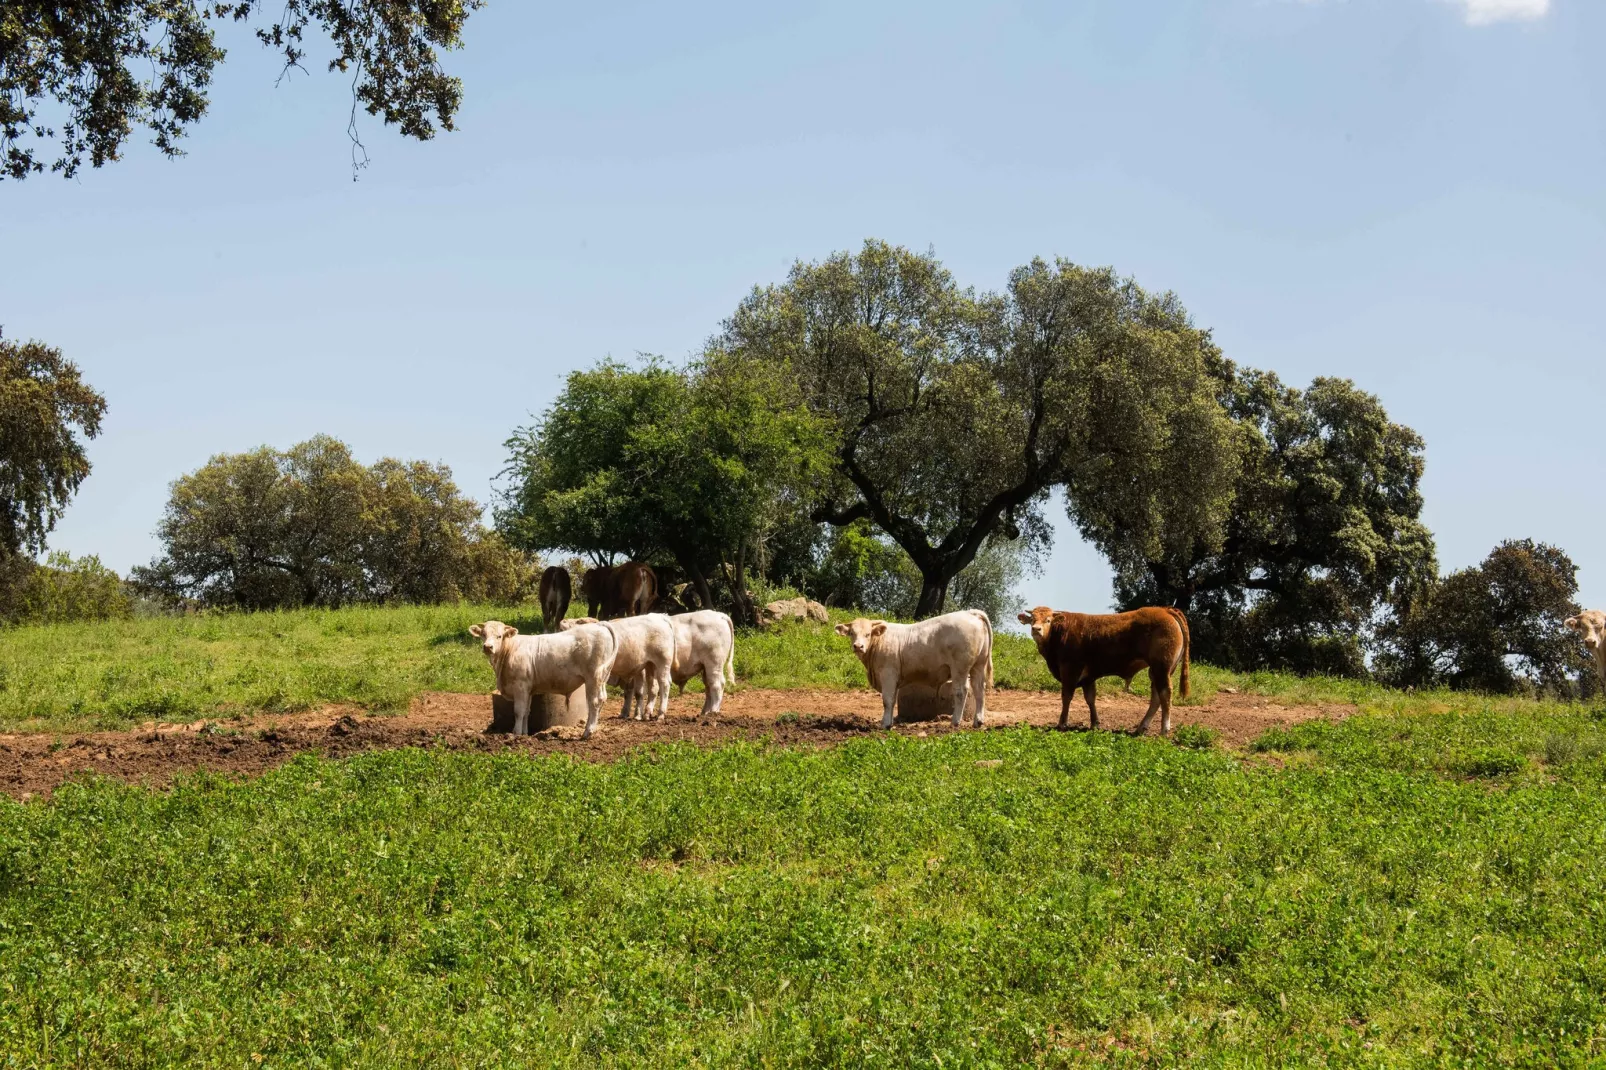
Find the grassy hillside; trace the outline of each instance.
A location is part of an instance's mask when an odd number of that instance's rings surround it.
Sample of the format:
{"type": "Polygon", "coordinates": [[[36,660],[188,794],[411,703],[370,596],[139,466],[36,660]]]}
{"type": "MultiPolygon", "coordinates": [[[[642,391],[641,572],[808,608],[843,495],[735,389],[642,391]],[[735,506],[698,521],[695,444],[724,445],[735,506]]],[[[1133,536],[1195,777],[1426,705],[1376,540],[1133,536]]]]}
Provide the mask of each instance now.
{"type": "MultiPolygon", "coordinates": [[[[540,627],[530,607],[433,606],[302,611],[132,620],[0,630],[0,731],[113,729],[153,719],[178,720],[259,711],[291,711],[340,702],[380,711],[403,709],[422,690],[482,692],[493,686],[490,671],[466,628],[492,616],[531,630],[540,627]]],[[[846,688],[865,687],[863,671],[846,642],[828,627],[798,624],[777,631],[739,634],[736,661],[740,686],[846,688]]],[[[1028,638],[999,633],[995,648],[995,683],[1004,689],[1056,688],[1028,638]]],[[[1290,696],[1340,698],[1356,690],[1353,685],[1270,676],[1246,679],[1200,667],[1195,673],[1196,695],[1206,697],[1224,683],[1290,696]]]]}
{"type": "Polygon", "coordinates": [[[63,788],[49,804],[0,802],[0,1061],[10,1065],[941,1066],[1074,1065],[1586,1066],[1606,1052],[1606,815],[1602,728],[1584,712],[1556,709],[1537,715],[1562,743],[1522,755],[1530,717],[1508,712],[1368,717],[1281,734],[1249,758],[1103,734],[1013,730],[922,739],[876,737],[825,751],[655,749],[614,765],[415,750],[374,753],[339,763],[306,758],[249,783],[195,779],[166,794],[101,782],[63,788]],[[1443,750],[1516,755],[1436,772],[1443,750]]]}

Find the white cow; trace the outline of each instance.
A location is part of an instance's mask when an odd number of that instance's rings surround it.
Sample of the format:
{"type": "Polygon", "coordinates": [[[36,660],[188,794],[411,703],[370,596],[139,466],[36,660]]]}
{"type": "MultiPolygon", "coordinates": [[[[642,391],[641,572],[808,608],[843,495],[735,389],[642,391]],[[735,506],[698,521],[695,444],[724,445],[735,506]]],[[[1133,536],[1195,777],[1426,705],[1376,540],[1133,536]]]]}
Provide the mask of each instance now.
{"type": "Polygon", "coordinates": [[[631,718],[634,699],[635,719],[643,719],[643,698],[645,698],[645,719],[651,719],[655,705],[661,720],[667,715],[671,671],[674,659],[676,642],[674,630],[667,615],[654,613],[625,617],[599,622],[594,618],[574,618],[560,622],[560,628],[567,631],[585,627],[605,627],[611,631],[617,641],[617,653],[612,664],[609,681],[621,686],[624,692],[623,718],[631,718]]]}
{"type": "Polygon", "coordinates": [[[586,627],[555,634],[522,635],[513,627],[494,620],[472,626],[468,632],[480,641],[495,674],[498,690],[515,704],[515,735],[527,735],[529,713],[534,693],[568,694],[584,685],[589,712],[582,738],[589,738],[595,730],[601,706],[606,700],[606,685],[618,646],[614,633],[604,627],[586,627]]]}
{"type": "Polygon", "coordinates": [[[734,667],[734,624],[729,614],[713,610],[703,610],[670,616],[675,636],[675,657],[670,676],[683,695],[686,682],[699,675],[703,676],[705,699],[699,716],[715,715],[720,711],[727,672],[730,685],[736,682],[734,667]]]}
{"type": "Polygon", "coordinates": [[[992,682],[992,628],[986,612],[972,609],[953,612],[908,625],[861,618],[835,627],[837,633],[851,638],[854,652],[865,667],[870,686],[881,691],[884,709],[882,728],[892,727],[898,688],[908,684],[923,684],[937,690],[945,682],[951,682],[953,690],[953,726],[962,725],[968,686],[975,691],[976,705],[974,723],[977,728],[984,726],[986,686],[992,682]]]}
{"type": "Polygon", "coordinates": [[[1574,617],[1567,618],[1563,623],[1566,627],[1578,633],[1595,661],[1598,673],[1606,683],[1606,612],[1598,610],[1587,610],[1574,617]]]}

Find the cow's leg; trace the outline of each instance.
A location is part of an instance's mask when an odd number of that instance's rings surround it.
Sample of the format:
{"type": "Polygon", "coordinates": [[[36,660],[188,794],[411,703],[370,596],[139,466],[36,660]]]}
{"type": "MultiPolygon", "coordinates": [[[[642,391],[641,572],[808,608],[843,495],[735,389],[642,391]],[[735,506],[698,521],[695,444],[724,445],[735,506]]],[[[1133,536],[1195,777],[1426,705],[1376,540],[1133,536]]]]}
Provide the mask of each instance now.
{"type": "Polygon", "coordinates": [[[1068,714],[1069,708],[1078,686],[1071,675],[1067,673],[1062,680],[1062,706],[1058,728],[1063,729],[1068,728],[1068,714]]]}
{"type": "Polygon", "coordinates": [[[1168,735],[1171,729],[1171,699],[1172,691],[1169,672],[1160,678],[1161,720],[1161,727],[1160,731],[1162,736],[1168,735]]]}
{"type": "Polygon", "coordinates": [[[587,704],[587,719],[582,735],[582,739],[589,739],[593,734],[597,725],[601,709],[606,700],[605,688],[606,684],[606,678],[600,680],[594,679],[588,680],[586,684],[587,704]]]}
{"type": "Polygon", "coordinates": [[[888,670],[883,673],[881,681],[884,712],[881,729],[889,729],[893,726],[896,700],[898,688],[898,679],[895,671],[888,670]]]}
{"type": "Polygon", "coordinates": [[[623,701],[620,714],[620,719],[629,719],[631,715],[632,700],[636,689],[636,677],[619,678],[619,685],[623,695],[623,701]]]}
{"type": "Polygon", "coordinates": [[[984,727],[985,715],[986,663],[984,659],[973,669],[970,682],[975,701],[974,726],[978,728],[984,727]]]}
{"type": "Polygon", "coordinates": [[[701,669],[705,688],[705,700],[701,716],[717,715],[720,711],[724,687],[724,678],[722,666],[705,663],[701,669]]]}
{"type": "MultiPolygon", "coordinates": [[[[1140,736],[1145,734],[1156,711],[1161,708],[1163,700],[1162,695],[1168,696],[1169,690],[1169,677],[1160,675],[1157,671],[1151,669],[1151,700],[1148,708],[1144,716],[1137,726],[1131,731],[1134,736],[1140,736]]],[[[1163,726],[1168,724],[1169,713],[1162,722],[1163,726]]]]}
{"type": "Polygon", "coordinates": [[[956,729],[962,725],[968,696],[967,689],[967,679],[962,675],[951,675],[953,690],[953,703],[952,724],[956,729]]]}
{"type": "Polygon", "coordinates": [[[1096,709],[1096,679],[1088,678],[1083,683],[1082,687],[1089,711],[1090,721],[1090,729],[1096,730],[1098,726],[1098,717],[1096,709]]]}
{"type": "Polygon", "coordinates": [[[528,735],[528,724],[530,711],[532,703],[532,693],[526,689],[515,695],[513,700],[515,716],[514,723],[514,735],[519,736],[528,735]]]}
{"type": "Polygon", "coordinates": [[[657,670],[654,680],[654,699],[658,706],[658,720],[666,720],[670,696],[670,692],[672,684],[669,665],[657,666],[657,670]]]}

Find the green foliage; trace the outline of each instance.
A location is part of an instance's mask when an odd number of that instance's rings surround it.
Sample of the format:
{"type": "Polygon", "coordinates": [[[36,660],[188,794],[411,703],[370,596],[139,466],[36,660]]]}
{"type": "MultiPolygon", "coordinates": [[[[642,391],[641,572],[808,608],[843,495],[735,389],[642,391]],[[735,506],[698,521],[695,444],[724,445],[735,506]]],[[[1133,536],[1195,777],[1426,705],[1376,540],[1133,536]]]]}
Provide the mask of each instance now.
{"type": "Polygon", "coordinates": [[[60,153],[49,169],[72,179],[87,158],[95,168],[118,159],[135,126],[147,127],[157,148],[169,157],[182,155],[177,142],[207,111],[210,79],[226,52],[215,43],[214,21],[253,23],[259,41],[282,56],[287,69],[302,66],[309,27],[323,30],[335,47],[327,68],[353,76],[353,115],[358,105],[416,139],[432,138],[436,124],[451,131],[461,100],[461,82],[440,69],[438,51],[459,47],[464,21],[484,0],[283,0],[264,15],[261,0],[193,4],[143,0],[94,0],[66,5],[48,0],[9,0],[0,10],[0,175],[20,179],[45,170],[46,160],[33,143],[59,138],[60,153]],[[37,116],[41,106],[64,113],[58,132],[37,116]]]}
{"type": "MultiPolygon", "coordinates": [[[[655,748],[613,765],[406,749],[333,762],[308,757],[244,784],[198,777],[163,793],[99,782],[63,788],[49,804],[0,802],[0,1049],[20,1065],[993,1066],[1082,1064],[1585,1067],[1606,1037],[1606,953],[1595,899],[1606,875],[1600,769],[1489,784],[1374,765],[1250,767],[1219,754],[1102,734],[1014,731],[871,739],[828,750],[655,748]]],[[[1336,744],[1344,724],[1311,728],[1336,744]]]]}
{"type": "Polygon", "coordinates": [[[200,469],[175,481],[158,531],[166,556],[133,574],[140,589],[215,607],[262,609],[339,605],[354,602],[437,602],[472,597],[518,600],[528,595],[537,578],[536,566],[479,525],[480,506],[460,493],[446,466],[384,459],[369,468],[358,463],[343,442],[321,435],[282,452],[266,446],[248,453],[216,456],[200,469]]]}
{"type": "MultiPolygon", "coordinates": [[[[79,436],[95,438],[106,407],[105,399],[82,380],[79,370],[57,350],[35,341],[19,343],[0,338],[0,559],[23,553],[38,553],[44,549],[45,539],[91,468],[79,436]]],[[[0,14],[0,27],[12,17],[0,14]]],[[[0,71],[5,67],[0,50],[0,71]]],[[[6,97],[0,92],[0,109],[6,97]]]]}
{"type": "Polygon", "coordinates": [[[535,426],[519,430],[508,442],[510,484],[497,521],[512,543],[530,550],[571,549],[604,558],[619,554],[639,560],[670,554],[695,585],[704,604],[710,604],[709,576],[719,570],[740,601],[746,588],[745,572],[767,535],[799,508],[826,462],[827,443],[821,425],[797,399],[794,383],[773,368],[713,349],[689,369],[673,369],[651,360],[634,369],[612,362],[571,374],[563,392],[535,426]]]}
{"type": "Polygon", "coordinates": [[[1398,686],[1433,687],[1511,694],[1525,688],[1571,694],[1570,675],[1592,679],[1593,669],[1574,636],[1561,622],[1578,612],[1576,566],[1561,549],[1527,539],[1501,542],[1480,565],[1455,572],[1418,593],[1382,633],[1383,650],[1378,659],[1381,675],[1398,686]]]}
{"type": "Polygon", "coordinates": [[[1224,361],[1215,365],[1222,406],[1234,421],[1243,453],[1225,538],[1214,544],[1195,539],[1159,556],[1146,551],[1117,527],[1087,534],[1109,554],[1117,570],[1117,602],[1124,608],[1155,604],[1176,605],[1189,613],[1196,656],[1242,669],[1287,668],[1298,672],[1365,676],[1365,647],[1374,620],[1386,607],[1432,581],[1436,568],[1432,537],[1420,520],[1423,443],[1413,430],[1390,421],[1379,400],[1346,380],[1318,379],[1305,391],[1285,387],[1273,374],[1238,368],[1224,361]]]}
{"type": "Polygon", "coordinates": [[[98,558],[92,555],[74,559],[67,552],[58,551],[50,554],[43,565],[36,565],[21,558],[16,559],[24,567],[7,569],[8,575],[0,578],[0,622],[12,624],[51,624],[128,617],[133,611],[134,599],[116,573],[104,567],[98,558]]]}
{"type": "Polygon", "coordinates": [[[1234,445],[1207,369],[1218,356],[1206,332],[1195,329],[1173,296],[1153,296],[1108,270],[1035,260],[1013,272],[1003,295],[961,290],[935,257],[869,240],[857,254],[839,253],[819,263],[794,265],[785,284],[755,289],[724,327],[723,346],[795,372],[811,408],[832,423],[839,440],[834,481],[813,518],[843,524],[868,517],[904,550],[924,577],[915,615],[940,612],[953,579],[993,536],[1025,538],[1033,552],[1047,543],[1048,529],[1041,510],[1051,487],[1066,485],[1073,515],[1086,527],[1119,526],[1155,554],[1182,540],[1217,541],[1236,465],[1234,445]]]}
{"type": "Polygon", "coordinates": [[[1208,750],[1213,748],[1219,740],[1219,732],[1207,726],[1188,723],[1177,726],[1171,738],[1177,746],[1195,750],[1208,750]]]}

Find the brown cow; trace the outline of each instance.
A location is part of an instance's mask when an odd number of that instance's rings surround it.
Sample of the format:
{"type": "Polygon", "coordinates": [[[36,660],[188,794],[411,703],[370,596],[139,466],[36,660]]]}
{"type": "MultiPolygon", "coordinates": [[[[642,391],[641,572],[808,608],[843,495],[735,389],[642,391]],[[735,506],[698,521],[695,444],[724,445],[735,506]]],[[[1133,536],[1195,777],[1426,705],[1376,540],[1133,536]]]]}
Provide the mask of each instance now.
{"type": "Polygon", "coordinates": [[[571,579],[567,568],[560,566],[551,566],[543,571],[539,585],[539,597],[542,610],[544,631],[550,633],[556,631],[559,623],[566,616],[571,600],[571,579]]]}
{"type": "Polygon", "coordinates": [[[1133,735],[1143,735],[1158,708],[1161,712],[1161,736],[1170,732],[1171,685],[1170,675],[1180,662],[1180,697],[1188,698],[1190,636],[1186,616],[1172,607],[1150,607],[1118,614],[1094,615],[1055,611],[1041,606],[1017,618],[1031,627],[1032,636],[1054,677],[1060,681],[1062,693],[1061,729],[1067,725],[1069,707],[1076,690],[1082,687],[1089,710],[1091,728],[1098,728],[1095,700],[1096,680],[1105,676],[1120,676],[1128,682],[1139,671],[1146,668],[1150,671],[1151,703],[1141,722],[1133,730],[1133,735]]]}
{"type": "Polygon", "coordinates": [[[598,566],[588,570],[582,580],[582,591],[588,601],[589,615],[604,620],[617,617],[638,615],[652,611],[658,599],[658,585],[656,575],[650,566],[635,561],[615,566],[598,566]]]}

